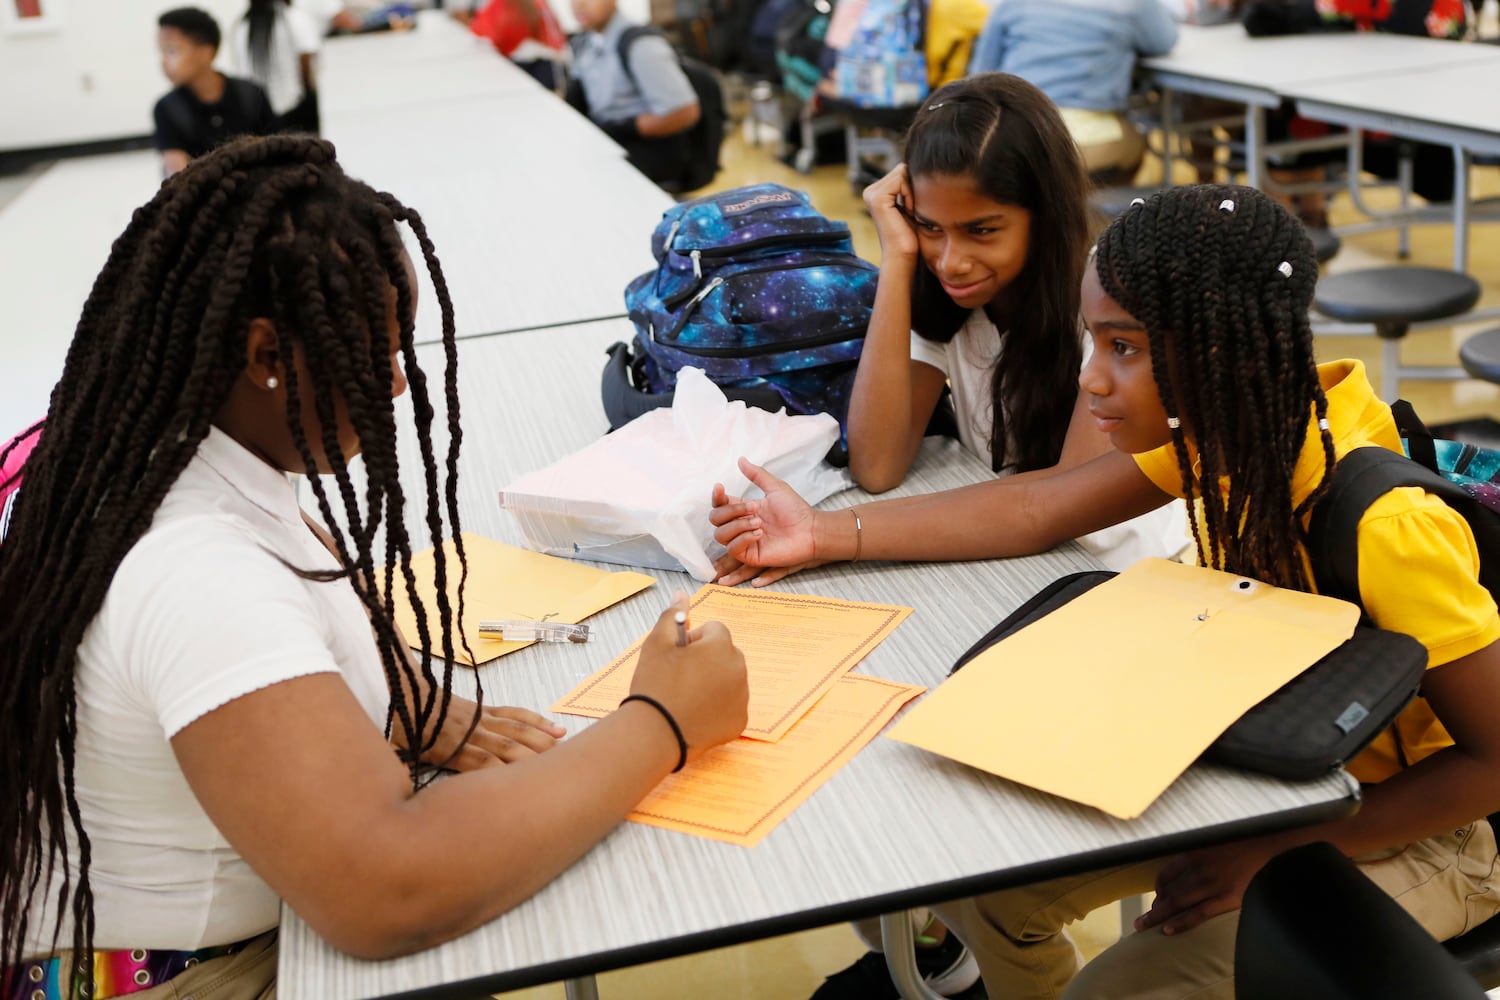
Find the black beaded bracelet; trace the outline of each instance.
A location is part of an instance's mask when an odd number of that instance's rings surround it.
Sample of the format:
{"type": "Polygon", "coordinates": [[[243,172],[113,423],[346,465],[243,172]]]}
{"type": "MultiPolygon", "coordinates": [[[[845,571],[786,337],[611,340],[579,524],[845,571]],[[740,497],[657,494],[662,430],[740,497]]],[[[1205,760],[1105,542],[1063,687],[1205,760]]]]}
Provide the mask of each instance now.
{"type": "Polygon", "coordinates": [[[672,773],[680,771],[686,765],[688,747],[681,729],[672,714],[657,700],[649,696],[641,694],[632,694],[623,699],[620,706],[632,701],[638,701],[646,703],[656,709],[668,723],[677,741],[679,749],[679,760],[672,773]]]}

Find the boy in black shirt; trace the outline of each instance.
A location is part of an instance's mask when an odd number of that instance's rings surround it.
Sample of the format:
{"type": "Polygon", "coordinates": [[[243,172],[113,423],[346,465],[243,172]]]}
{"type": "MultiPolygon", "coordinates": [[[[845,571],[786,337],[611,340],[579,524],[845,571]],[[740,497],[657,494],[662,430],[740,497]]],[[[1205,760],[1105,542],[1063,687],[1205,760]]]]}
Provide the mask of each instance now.
{"type": "Polygon", "coordinates": [[[212,68],[221,39],[220,29],[212,16],[198,8],[171,9],[160,16],[158,39],[163,73],[176,88],[157,102],[154,110],[156,146],[163,154],[165,172],[169,176],[181,169],[193,157],[199,156],[228,139],[239,135],[266,135],[277,131],[277,120],[261,87],[250,81],[224,75],[212,68]]]}

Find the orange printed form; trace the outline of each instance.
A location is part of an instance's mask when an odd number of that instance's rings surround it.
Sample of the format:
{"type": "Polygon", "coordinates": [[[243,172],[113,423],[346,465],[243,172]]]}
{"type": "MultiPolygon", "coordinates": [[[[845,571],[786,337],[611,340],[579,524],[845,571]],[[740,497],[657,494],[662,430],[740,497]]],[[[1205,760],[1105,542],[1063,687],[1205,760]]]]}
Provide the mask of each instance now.
{"type": "MultiPolygon", "coordinates": [[[[749,720],[742,736],[772,742],[780,740],[831,687],[911,614],[912,608],[770,591],[760,591],[705,585],[691,599],[689,617],[692,622],[720,621],[745,655],[750,689],[749,720]]],[[[611,713],[627,695],[645,636],[551,707],[552,711],[597,718],[611,713]]]]}
{"type": "Polygon", "coordinates": [[[838,678],[828,691],[778,743],[741,738],[713,749],[675,774],[669,775],[627,816],[629,820],[749,847],[754,846],[863,747],[885,726],[901,707],[926,689],[851,673],[838,678]]]}

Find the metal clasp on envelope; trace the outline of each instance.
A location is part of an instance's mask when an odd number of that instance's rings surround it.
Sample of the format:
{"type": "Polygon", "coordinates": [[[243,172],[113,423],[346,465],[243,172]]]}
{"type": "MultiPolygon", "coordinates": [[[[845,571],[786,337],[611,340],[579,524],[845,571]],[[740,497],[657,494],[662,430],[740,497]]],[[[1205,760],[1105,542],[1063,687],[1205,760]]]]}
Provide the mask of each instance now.
{"type": "Polygon", "coordinates": [[[519,619],[481,620],[479,624],[479,637],[492,640],[587,643],[591,640],[589,625],[519,619]]]}

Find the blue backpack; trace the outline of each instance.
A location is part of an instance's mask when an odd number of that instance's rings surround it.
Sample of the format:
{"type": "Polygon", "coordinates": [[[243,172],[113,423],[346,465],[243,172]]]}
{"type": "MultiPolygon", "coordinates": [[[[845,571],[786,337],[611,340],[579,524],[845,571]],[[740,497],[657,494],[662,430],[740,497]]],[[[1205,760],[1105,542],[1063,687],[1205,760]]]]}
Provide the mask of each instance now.
{"type": "Polygon", "coordinates": [[[828,458],[839,465],[846,461],[847,411],[855,373],[874,303],[878,268],[855,255],[848,226],[818,214],[804,193],[775,184],[762,184],[721,192],[676,205],[666,211],[652,236],[652,249],[659,266],[629,282],[624,301],[637,331],[632,348],[620,343],[611,348],[602,384],[605,410],[613,429],[656,406],[671,405],[678,369],[697,366],[732,398],[769,410],[786,409],[792,414],[831,413],[839,422],[842,436],[828,458]]]}
{"type": "Polygon", "coordinates": [[[919,105],[927,97],[929,76],[925,50],[925,0],[871,0],[860,16],[852,40],[838,53],[836,76],[839,97],[859,107],[899,108],[919,105]]]}

